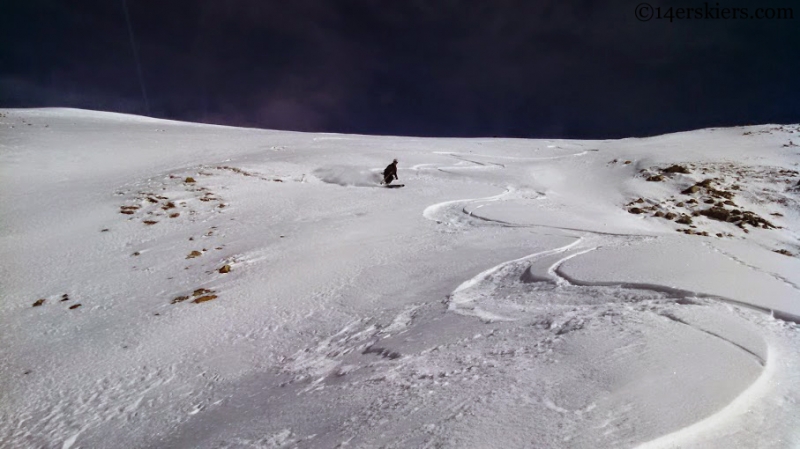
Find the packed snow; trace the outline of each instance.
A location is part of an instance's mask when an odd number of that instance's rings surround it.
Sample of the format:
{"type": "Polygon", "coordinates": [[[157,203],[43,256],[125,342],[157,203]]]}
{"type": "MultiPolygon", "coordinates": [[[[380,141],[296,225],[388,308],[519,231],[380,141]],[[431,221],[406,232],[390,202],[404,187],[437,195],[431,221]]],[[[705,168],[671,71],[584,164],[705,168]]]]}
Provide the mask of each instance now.
{"type": "Polygon", "coordinates": [[[800,125],[770,125],[701,130],[655,137],[603,141],[424,138],[299,133],[191,124],[116,114],[66,109],[0,110],[0,339],[0,448],[331,448],[335,447],[550,448],[640,447],[645,448],[800,447],[800,125]],[[381,188],[381,170],[396,157],[403,189],[381,188]]]}

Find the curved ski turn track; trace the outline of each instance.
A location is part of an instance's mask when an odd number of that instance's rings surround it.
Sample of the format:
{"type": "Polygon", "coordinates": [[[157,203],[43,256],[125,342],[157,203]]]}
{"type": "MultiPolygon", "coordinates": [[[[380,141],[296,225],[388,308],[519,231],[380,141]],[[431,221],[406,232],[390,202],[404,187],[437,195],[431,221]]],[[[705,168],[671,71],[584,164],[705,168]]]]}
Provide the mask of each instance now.
{"type": "MultiPolygon", "coordinates": [[[[797,338],[787,339],[783,331],[790,323],[775,321],[771,316],[746,309],[734,309],[740,329],[728,327],[709,330],[702,325],[706,314],[731,313],[732,309],[724,304],[748,305],[742,300],[696,291],[685,290],[666,285],[627,282],[622,279],[607,279],[600,281],[582,281],[563,273],[562,264],[601,248],[627,245],[634,241],[652,241],[661,238],[656,235],[622,234],[494,219],[489,216],[477,216],[473,213],[487,204],[524,198],[531,202],[545,197],[541,191],[529,196],[509,185],[503,193],[490,197],[447,201],[427,207],[422,216],[439,224],[458,227],[499,225],[507,228],[550,229],[561,231],[573,241],[562,246],[541,251],[491,267],[459,285],[448,297],[448,311],[480,319],[485,323],[517,321],[539,323],[558,328],[557,334],[570,332],[597,317],[599,308],[606,314],[610,306],[622,306],[633,319],[632,304],[637,312],[663,316],[679,328],[683,326],[711,337],[705,344],[715,348],[732,347],[743,353],[740,364],[761,367],[750,382],[744,384],[725,406],[717,410],[710,408],[697,421],[687,421],[668,429],[667,433],[651,440],[637,443],[640,448],[694,447],[780,447],[797,435],[791,430],[800,423],[800,419],[785,420],[781,403],[797,396],[792,386],[800,383],[797,338]],[[740,333],[748,333],[747,326],[754,322],[775,329],[762,335],[751,333],[742,341],[740,333]],[[743,429],[755,429],[769,426],[772,439],[764,439],[763,432],[746,433],[743,429]],[[684,305],[694,305],[691,315],[681,313],[684,305]],[[782,416],[778,421],[765,421],[765,416],[782,416]],[[562,308],[563,317],[554,318],[553,311],[562,308]]],[[[753,270],[763,271],[707,244],[713,250],[753,270]]],[[[796,289],[794,283],[774,273],[764,273],[796,289]]],[[[576,439],[564,440],[565,447],[584,446],[576,439]]],[[[624,444],[624,439],[604,441],[602,446],[624,444]]],[[[581,439],[596,444],[599,440],[582,434],[581,439]]],[[[506,166],[484,161],[479,166],[506,166]]],[[[719,379],[724,378],[725,372],[718,372],[719,379]]],[[[589,152],[581,152],[571,156],[582,156],[589,152]]],[[[627,419],[636,419],[632,413],[627,419]]]]}

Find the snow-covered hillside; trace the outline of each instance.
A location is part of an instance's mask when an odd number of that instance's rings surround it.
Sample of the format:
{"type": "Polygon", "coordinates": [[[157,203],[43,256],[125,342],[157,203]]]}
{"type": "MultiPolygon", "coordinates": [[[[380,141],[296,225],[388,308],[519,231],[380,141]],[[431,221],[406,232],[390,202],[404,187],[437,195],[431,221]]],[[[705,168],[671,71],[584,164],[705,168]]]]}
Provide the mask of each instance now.
{"type": "Polygon", "coordinates": [[[289,448],[376,447],[399,448],[798,447],[800,439],[800,126],[771,125],[694,131],[650,138],[603,141],[495,139],[434,139],[298,133],[208,126],[68,109],[0,110],[0,448],[289,448]],[[382,189],[379,173],[396,156],[403,189],[382,189]]]}

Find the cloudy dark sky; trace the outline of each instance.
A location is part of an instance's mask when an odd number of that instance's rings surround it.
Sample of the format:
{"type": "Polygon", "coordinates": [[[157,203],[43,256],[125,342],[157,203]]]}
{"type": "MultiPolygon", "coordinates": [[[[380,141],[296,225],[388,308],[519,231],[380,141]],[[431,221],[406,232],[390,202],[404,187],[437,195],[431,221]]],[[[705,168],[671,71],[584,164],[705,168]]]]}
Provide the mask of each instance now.
{"type": "MultiPolygon", "coordinates": [[[[0,107],[65,106],[138,113],[174,119],[291,130],[434,136],[493,136],[601,138],[646,135],[711,126],[800,122],[800,5],[794,0],[771,2],[731,0],[718,2],[720,7],[774,7],[793,8],[794,20],[637,20],[633,11],[641,1],[408,0],[126,0],[150,110],[146,106],[121,0],[3,0],[0,4],[0,107]]],[[[653,8],[705,7],[697,0],[651,0],[653,8]]]]}

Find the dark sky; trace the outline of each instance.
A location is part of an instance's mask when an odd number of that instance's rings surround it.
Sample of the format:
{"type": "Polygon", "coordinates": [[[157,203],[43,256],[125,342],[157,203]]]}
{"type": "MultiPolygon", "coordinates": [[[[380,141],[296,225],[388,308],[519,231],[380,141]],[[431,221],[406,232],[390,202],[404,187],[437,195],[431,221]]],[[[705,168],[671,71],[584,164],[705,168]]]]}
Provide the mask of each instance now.
{"type": "MultiPolygon", "coordinates": [[[[143,114],[182,120],[289,130],[430,136],[491,136],[601,138],[649,135],[712,126],[800,122],[800,1],[710,1],[709,7],[746,7],[751,15],[757,7],[792,8],[793,20],[706,19],[637,21],[635,10],[640,1],[509,0],[126,0],[148,103],[147,108],[127,25],[123,0],[1,0],[0,5],[0,107],[65,106],[143,114]]],[[[668,7],[704,8],[704,2],[693,0],[649,0],[665,14],[668,7]]]]}

